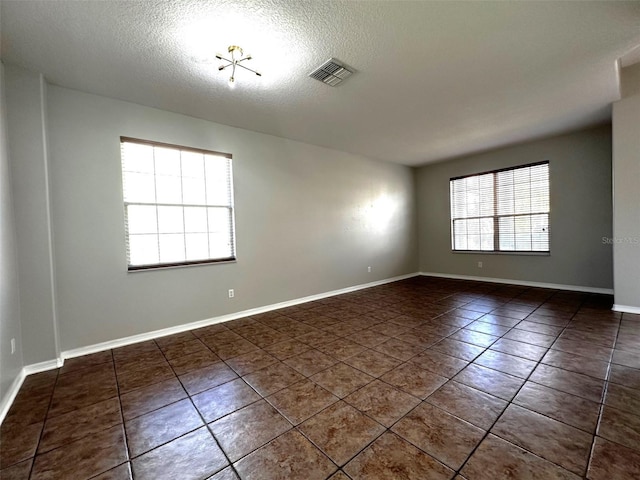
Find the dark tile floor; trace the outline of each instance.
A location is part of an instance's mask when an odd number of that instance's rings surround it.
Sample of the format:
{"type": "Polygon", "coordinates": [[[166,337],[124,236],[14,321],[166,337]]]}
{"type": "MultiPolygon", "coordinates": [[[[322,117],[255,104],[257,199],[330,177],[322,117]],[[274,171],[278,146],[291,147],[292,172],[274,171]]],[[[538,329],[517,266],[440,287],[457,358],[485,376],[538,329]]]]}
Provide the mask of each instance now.
{"type": "Polygon", "coordinates": [[[0,479],[5,480],[42,479],[160,480],[233,479],[504,479],[624,479],[640,478],[640,316],[612,313],[610,297],[529,288],[421,277],[326,299],[66,361],[63,368],[27,377],[0,431],[0,479]]]}

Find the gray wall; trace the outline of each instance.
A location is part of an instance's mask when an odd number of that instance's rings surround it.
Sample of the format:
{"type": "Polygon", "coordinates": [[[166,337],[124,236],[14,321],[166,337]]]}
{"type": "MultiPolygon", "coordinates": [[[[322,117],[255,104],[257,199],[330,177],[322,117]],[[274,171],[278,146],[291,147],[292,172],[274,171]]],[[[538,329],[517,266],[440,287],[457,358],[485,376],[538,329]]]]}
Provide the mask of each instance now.
{"type": "Polygon", "coordinates": [[[623,98],[613,105],[613,159],[614,181],[614,275],[615,296],[614,303],[620,309],[640,314],[640,137],[640,63],[632,66],[622,69],[621,75],[623,98]]]}
{"type": "Polygon", "coordinates": [[[17,260],[13,206],[10,178],[6,134],[4,65],[0,64],[0,411],[4,405],[5,397],[10,386],[16,378],[23,366],[18,282],[17,271],[17,260]],[[12,338],[16,339],[16,354],[11,354],[10,343],[12,338]]]}
{"type": "Polygon", "coordinates": [[[417,242],[413,171],[409,168],[230,127],[120,101],[52,86],[48,89],[50,176],[59,325],[62,351],[252,308],[414,272],[417,264],[417,242]],[[119,141],[121,135],[232,153],[233,159],[236,212],[237,263],[203,266],[127,274],[119,141]],[[235,299],[227,299],[227,289],[235,288],[235,299]]]}
{"type": "Polygon", "coordinates": [[[423,167],[417,170],[417,185],[420,267],[420,271],[600,288],[612,289],[612,246],[603,243],[602,237],[612,237],[611,128],[606,126],[528,143],[423,167]],[[520,255],[451,253],[449,199],[449,178],[535,162],[550,160],[551,206],[550,228],[551,256],[528,256],[520,255]],[[478,268],[478,261],[483,261],[483,268],[478,268]]]}
{"type": "Polygon", "coordinates": [[[6,69],[7,109],[8,133],[16,219],[16,234],[19,247],[18,254],[21,300],[21,315],[23,327],[23,347],[25,364],[29,365],[57,358],[57,343],[55,317],[55,299],[53,279],[53,261],[51,243],[50,204],[49,206],[46,107],[46,94],[47,84],[41,75],[8,65],[6,69]]]}

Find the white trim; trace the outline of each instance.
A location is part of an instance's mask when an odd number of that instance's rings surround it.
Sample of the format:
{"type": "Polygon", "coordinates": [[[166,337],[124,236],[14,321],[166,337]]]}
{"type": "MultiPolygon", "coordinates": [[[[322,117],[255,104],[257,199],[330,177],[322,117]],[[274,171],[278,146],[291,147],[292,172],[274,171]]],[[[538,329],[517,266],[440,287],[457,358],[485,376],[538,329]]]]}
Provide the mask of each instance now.
{"type": "Polygon", "coordinates": [[[420,272],[420,275],[425,276],[430,276],[444,278],[477,281],[504,284],[508,284],[558,290],[563,290],[589,293],[606,294],[613,294],[613,289],[598,288],[594,287],[580,286],[527,281],[522,280],[485,277],[462,275],[428,272],[420,272]]]}
{"type": "Polygon", "coordinates": [[[22,368],[10,386],[8,390],[4,396],[0,400],[0,425],[2,424],[22,385],[26,376],[25,368],[22,368]]]}
{"type": "Polygon", "coordinates": [[[26,376],[33,374],[51,370],[62,367],[63,362],[60,358],[52,360],[41,362],[35,364],[27,365],[23,368],[26,376]]]}
{"type": "Polygon", "coordinates": [[[629,306],[623,305],[614,304],[612,308],[613,311],[635,314],[640,314],[640,307],[629,306]]]}
{"type": "Polygon", "coordinates": [[[99,352],[119,347],[187,331],[207,326],[267,312],[342,294],[348,293],[397,281],[421,275],[416,272],[359,285],[331,291],[260,307],[180,325],[104,342],[61,352],[62,360],[99,352]]]}
{"type": "Polygon", "coordinates": [[[53,327],[55,353],[61,366],[61,346],[58,321],[57,294],[57,287],[55,275],[54,239],[52,218],[51,211],[51,194],[49,166],[49,152],[47,103],[47,83],[42,73],[39,78],[40,85],[41,121],[43,148],[43,164],[45,179],[45,207],[48,257],[49,283],[51,290],[51,311],[53,327]]]}

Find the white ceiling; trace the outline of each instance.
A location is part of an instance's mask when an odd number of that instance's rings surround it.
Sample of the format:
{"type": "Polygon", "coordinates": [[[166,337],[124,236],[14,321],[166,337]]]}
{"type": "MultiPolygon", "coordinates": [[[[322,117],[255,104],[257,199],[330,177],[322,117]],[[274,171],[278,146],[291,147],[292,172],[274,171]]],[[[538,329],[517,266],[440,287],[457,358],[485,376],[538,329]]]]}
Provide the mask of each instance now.
{"type": "Polygon", "coordinates": [[[118,1],[2,1],[2,60],[42,73],[51,83],[227,124],[408,165],[417,165],[609,121],[611,102],[619,98],[615,61],[640,43],[640,2],[493,2],[365,1],[229,0],[118,1]],[[231,91],[226,82],[228,75],[219,73],[212,56],[232,44],[240,45],[255,58],[248,65],[264,73],[261,79],[241,70],[237,76],[237,87],[231,91]],[[311,70],[333,55],[358,71],[339,87],[332,88],[306,76],[311,70]]]}

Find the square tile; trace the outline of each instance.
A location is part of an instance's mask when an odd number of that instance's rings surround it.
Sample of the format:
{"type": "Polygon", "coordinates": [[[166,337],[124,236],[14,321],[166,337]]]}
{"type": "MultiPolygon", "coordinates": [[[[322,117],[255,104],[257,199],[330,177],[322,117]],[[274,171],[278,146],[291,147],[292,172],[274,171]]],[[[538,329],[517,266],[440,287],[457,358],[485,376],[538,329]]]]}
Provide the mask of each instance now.
{"type": "Polygon", "coordinates": [[[533,411],[537,412],[592,434],[595,432],[600,406],[599,404],[586,399],[556,390],[531,382],[526,382],[512,402],[533,411]]]}
{"type": "Polygon", "coordinates": [[[462,469],[461,473],[469,480],[482,479],[499,479],[503,478],[520,479],[536,479],[579,480],[580,477],[560,467],[500,438],[490,434],[480,445],[462,469]]]}
{"type": "Polygon", "coordinates": [[[338,398],[323,388],[309,380],[304,380],[274,394],[266,399],[285,416],[292,424],[297,425],[330,405],[338,400],[338,398]]]}
{"type": "Polygon", "coordinates": [[[120,401],[124,418],[131,419],[187,397],[186,393],[180,382],[175,377],[171,379],[142,388],[131,391],[120,396],[120,401]]]}
{"type": "Polygon", "coordinates": [[[223,362],[219,362],[207,367],[193,371],[179,377],[180,381],[189,395],[194,395],[210,388],[214,387],[231,380],[237,378],[237,374],[223,362]]]}
{"type": "Polygon", "coordinates": [[[492,429],[492,433],[566,469],[580,476],[585,474],[593,436],[552,419],[515,405],[510,405],[492,429]]]}
{"type": "Polygon", "coordinates": [[[136,480],[172,480],[176,479],[185,480],[200,480],[214,474],[228,465],[224,455],[209,432],[206,428],[201,428],[195,431],[170,442],[137,458],[132,461],[133,472],[136,480]]]}
{"type": "Polygon", "coordinates": [[[348,396],[344,400],[359,410],[385,426],[389,427],[421,402],[419,399],[403,392],[379,380],[375,380],[367,385],[348,396]]]}
{"type": "Polygon", "coordinates": [[[33,458],[20,462],[0,471],[0,480],[29,480],[30,475],[33,461],[33,458]]]}
{"type": "Polygon", "coordinates": [[[375,378],[344,363],[338,363],[329,368],[310,377],[310,379],[338,397],[343,398],[358,389],[374,380],[375,378]]]}
{"type": "Polygon", "coordinates": [[[611,364],[611,367],[608,381],[638,390],[640,390],[640,369],[635,369],[621,365],[611,364]]]}
{"type": "Polygon", "coordinates": [[[488,323],[482,320],[482,318],[471,323],[464,327],[466,330],[470,330],[494,336],[499,337],[503,335],[511,329],[511,327],[509,327],[492,323],[488,323]]]}
{"type": "Polygon", "coordinates": [[[291,424],[270,405],[266,401],[261,400],[216,421],[210,424],[210,429],[231,461],[234,462],[283,433],[292,428],[291,424]]]}
{"type": "Polygon", "coordinates": [[[393,338],[372,348],[377,351],[399,360],[406,361],[420,353],[425,349],[417,345],[402,341],[396,338],[393,338]]]}
{"type": "Polygon", "coordinates": [[[43,427],[43,421],[26,426],[22,426],[4,425],[0,426],[0,440],[2,444],[0,451],[0,469],[4,469],[15,464],[28,459],[34,456],[38,445],[43,427]]]}
{"type": "Polygon", "coordinates": [[[449,338],[479,346],[484,348],[488,347],[497,341],[500,337],[464,328],[450,336],[449,338]]]}
{"type": "Polygon", "coordinates": [[[493,344],[489,349],[520,357],[537,362],[546,354],[547,348],[503,338],[493,344]]]}
{"type": "Polygon", "coordinates": [[[390,336],[376,331],[374,330],[368,329],[346,337],[347,339],[351,340],[356,343],[365,347],[371,348],[384,342],[385,342],[391,338],[390,336]]]}
{"type": "Polygon", "coordinates": [[[168,363],[165,363],[151,366],[140,370],[134,370],[119,372],[117,377],[118,381],[118,387],[121,394],[130,391],[174,378],[176,375],[168,363]]]}
{"type": "Polygon", "coordinates": [[[312,347],[297,340],[289,340],[282,342],[273,344],[266,347],[263,349],[278,359],[281,360],[297,355],[312,348],[312,347]]]}
{"type": "Polygon", "coordinates": [[[418,447],[444,464],[455,470],[459,469],[467,458],[485,435],[485,431],[453,416],[442,410],[428,403],[423,402],[392,427],[392,431],[418,447]]]}
{"type": "Polygon", "coordinates": [[[192,371],[200,369],[211,365],[220,361],[219,357],[208,349],[204,349],[190,354],[169,359],[169,363],[177,375],[183,375],[192,371]]]}
{"type": "Polygon", "coordinates": [[[393,433],[385,433],[344,467],[344,471],[353,479],[376,480],[386,480],[398,478],[409,480],[448,480],[454,476],[455,472],[393,433]]]}
{"type": "Polygon", "coordinates": [[[611,359],[613,352],[611,348],[563,338],[560,338],[550,347],[554,350],[558,350],[607,362],[611,359]]]}
{"type": "Polygon", "coordinates": [[[277,362],[278,360],[274,357],[270,355],[263,350],[256,350],[230,359],[225,362],[239,375],[242,376],[250,373],[254,371],[259,370],[277,362]]]}
{"type": "Polygon", "coordinates": [[[628,412],[622,411],[606,405],[603,408],[600,421],[597,432],[599,436],[619,444],[640,452],[640,417],[628,412]]]}
{"type": "Polygon", "coordinates": [[[201,418],[189,399],[185,399],[178,402],[159,409],[126,422],[127,441],[130,453],[133,458],[204,425],[201,418]]]}
{"type": "Polygon", "coordinates": [[[198,339],[194,339],[184,342],[171,344],[161,347],[160,348],[164,355],[169,360],[196,353],[206,352],[210,352],[208,347],[198,339]]]}
{"type": "Polygon", "coordinates": [[[367,349],[367,350],[345,360],[345,363],[374,377],[378,377],[403,363],[399,360],[382,353],[367,349]]]}
{"type": "Polygon", "coordinates": [[[505,400],[511,400],[523,383],[524,379],[503,373],[498,371],[483,367],[473,364],[472,363],[454,377],[454,380],[490,394],[505,400]]]}
{"type": "Polygon", "coordinates": [[[92,480],[132,480],[131,466],[129,462],[128,462],[105,472],[97,476],[92,478],[92,480]]]}
{"type": "Polygon", "coordinates": [[[265,397],[285,388],[304,379],[303,375],[283,363],[277,363],[256,372],[254,372],[244,377],[244,380],[261,395],[265,397]]]}
{"type": "Polygon", "coordinates": [[[351,406],[341,401],[334,404],[306,421],[299,426],[299,430],[307,437],[339,466],[344,465],[360,451],[385,431],[385,427],[367,417],[351,406]]]}
{"type": "Polygon", "coordinates": [[[463,359],[463,360],[472,361],[486,349],[475,345],[448,338],[432,346],[431,349],[445,354],[463,359]]]}
{"type": "Polygon", "coordinates": [[[638,390],[611,383],[608,386],[604,403],[608,406],[631,413],[636,415],[640,415],[640,390],[638,390]]]}
{"type": "Polygon", "coordinates": [[[38,453],[43,453],[63,445],[97,433],[122,423],[119,398],[112,398],[62,415],[50,418],[46,420],[38,448],[38,453]]]}
{"type": "Polygon", "coordinates": [[[31,479],[36,480],[67,480],[73,478],[90,478],[126,462],[128,458],[126,450],[124,432],[121,424],[93,435],[90,442],[83,439],[67,444],[36,457],[33,467],[31,479]]]}
{"type": "Polygon", "coordinates": [[[610,442],[600,437],[596,437],[592,455],[587,474],[587,478],[594,480],[629,479],[636,478],[640,478],[640,452],[627,448],[615,443],[610,442]]]}
{"type": "Polygon", "coordinates": [[[112,364],[107,363],[86,368],[60,376],[54,388],[48,415],[53,416],[65,413],[117,396],[118,390],[114,368],[112,364]]]}
{"type": "Polygon", "coordinates": [[[503,400],[486,393],[467,386],[454,381],[449,381],[426,399],[427,402],[437,406],[444,410],[485,430],[489,429],[504,410],[508,403],[503,400]]]}
{"type": "Polygon", "coordinates": [[[241,460],[234,465],[243,480],[288,480],[302,478],[306,480],[323,480],[336,470],[335,465],[323,454],[297,431],[291,430],[241,460]]]}
{"type": "Polygon", "coordinates": [[[239,480],[239,478],[234,472],[232,468],[233,467],[228,467],[213,476],[208,479],[209,480],[239,480]]]}
{"type": "Polygon", "coordinates": [[[192,397],[193,402],[198,410],[204,418],[206,422],[211,422],[250,404],[260,399],[259,395],[241,379],[237,379],[205,391],[192,397]]]}
{"type": "MultiPolygon", "coordinates": [[[[219,358],[223,360],[227,360],[236,356],[258,349],[256,345],[241,337],[224,343],[214,343],[207,339],[203,342],[208,345],[219,358]]],[[[215,336],[222,335],[219,334],[215,336]]]]}
{"type": "Polygon", "coordinates": [[[551,388],[585,398],[594,402],[600,402],[602,398],[604,387],[604,381],[580,374],[557,368],[542,364],[540,364],[529,378],[529,380],[551,388]]]}
{"type": "Polygon", "coordinates": [[[312,349],[287,359],[283,362],[288,365],[305,376],[310,376],[331,366],[338,362],[336,359],[321,352],[318,350],[312,349]]]}
{"type": "Polygon", "coordinates": [[[421,399],[424,399],[449,380],[447,378],[436,374],[423,369],[414,363],[408,362],[399,366],[380,377],[381,380],[394,386],[403,391],[421,399]]]}
{"type": "Polygon", "coordinates": [[[562,331],[563,327],[559,326],[549,325],[544,324],[526,320],[522,320],[515,328],[532,332],[537,333],[555,336],[559,335],[562,331]]]}
{"type": "Polygon", "coordinates": [[[491,350],[487,350],[474,360],[474,363],[479,365],[506,373],[515,376],[522,378],[527,378],[535,368],[537,364],[536,362],[497,351],[491,350]]]}
{"type": "Polygon", "coordinates": [[[592,358],[552,349],[542,358],[542,363],[596,378],[602,380],[606,379],[609,366],[608,362],[592,358]]]}
{"type": "Polygon", "coordinates": [[[514,329],[505,334],[503,338],[515,341],[536,345],[536,346],[548,348],[555,342],[556,336],[542,334],[514,328],[514,329]]]}
{"type": "Polygon", "coordinates": [[[318,350],[339,360],[344,360],[361,352],[366,348],[359,344],[345,338],[342,338],[333,342],[319,346],[318,350]]]}
{"type": "Polygon", "coordinates": [[[411,362],[416,363],[419,367],[448,378],[455,376],[458,372],[467,366],[469,362],[459,358],[453,357],[431,349],[423,352],[410,360],[411,362]]]}

